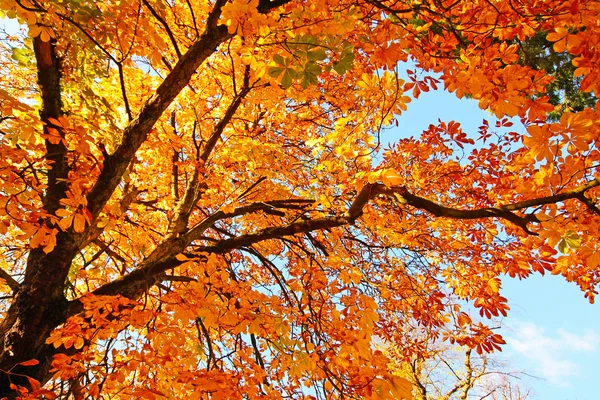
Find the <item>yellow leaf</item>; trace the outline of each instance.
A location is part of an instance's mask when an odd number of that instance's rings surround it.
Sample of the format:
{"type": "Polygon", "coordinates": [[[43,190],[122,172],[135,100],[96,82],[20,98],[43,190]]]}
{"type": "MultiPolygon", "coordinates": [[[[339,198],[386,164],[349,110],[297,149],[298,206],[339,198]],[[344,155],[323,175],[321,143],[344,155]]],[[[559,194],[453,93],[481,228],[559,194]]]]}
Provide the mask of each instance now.
{"type": "Polygon", "coordinates": [[[382,171],[375,171],[377,172],[372,172],[367,174],[367,179],[370,184],[377,182],[380,178],[382,173],[382,171]]]}
{"type": "Polygon", "coordinates": [[[109,224],[110,220],[108,216],[104,215],[100,215],[97,220],[97,222],[96,224],[98,228],[103,228],[107,226],[109,224]]]}
{"type": "Polygon", "coordinates": [[[488,294],[493,295],[498,293],[501,285],[500,279],[496,278],[493,278],[488,280],[486,289],[485,289],[488,294]]]}
{"type": "Polygon", "coordinates": [[[406,199],[399,194],[398,193],[394,193],[394,197],[397,199],[400,204],[405,204],[407,203],[406,199]]]}

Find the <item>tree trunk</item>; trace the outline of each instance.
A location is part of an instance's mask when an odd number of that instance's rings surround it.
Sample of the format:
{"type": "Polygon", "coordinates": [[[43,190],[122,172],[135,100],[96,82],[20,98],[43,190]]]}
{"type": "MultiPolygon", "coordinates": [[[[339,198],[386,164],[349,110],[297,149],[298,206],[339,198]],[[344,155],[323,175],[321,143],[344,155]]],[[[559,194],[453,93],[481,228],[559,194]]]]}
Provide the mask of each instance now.
{"type": "Polygon", "coordinates": [[[54,352],[53,346],[46,345],[46,341],[53,329],[65,322],[68,302],[63,293],[63,287],[72,261],[78,249],[67,233],[58,233],[57,238],[57,246],[50,254],[46,254],[39,248],[31,250],[24,280],[4,320],[0,326],[0,368],[3,372],[0,376],[0,398],[6,396],[10,398],[10,383],[28,387],[27,376],[43,383],[49,379],[48,373],[54,352]],[[32,366],[23,366],[18,364],[33,359],[39,360],[39,364],[32,366]]]}

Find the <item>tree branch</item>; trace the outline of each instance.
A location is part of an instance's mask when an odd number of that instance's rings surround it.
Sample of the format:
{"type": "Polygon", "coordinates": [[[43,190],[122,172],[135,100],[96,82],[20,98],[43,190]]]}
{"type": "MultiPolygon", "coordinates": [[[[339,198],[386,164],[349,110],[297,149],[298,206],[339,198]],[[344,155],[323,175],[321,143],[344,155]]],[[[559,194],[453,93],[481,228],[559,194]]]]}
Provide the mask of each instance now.
{"type": "MultiPolygon", "coordinates": [[[[199,198],[202,187],[198,170],[196,167],[191,181],[188,186],[184,195],[177,208],[175,215],[171,221],[168,232],[176,235],[184,232],[187,227],[188,221],[192,211],[199,198]]],[[[215,127],[210,137],[206,143],[199,157],[199,162],[206,163],[219,140],[225,128],[230,122],[243,100],[251,89],[249,82],[250,70],[248,65],[245,70],[244,79],[244,83],[242,89],[234,98],[228,107],[220,121],[215,127]]]]}
{"type": "MultiPolygon", "coordinates": [[[[154,95],[147,100],[136,117],[125,128],[122,141],[114,153],[105,159],[102,171],[96,183],[87,196],[88,208],[95,220],[119,183],[130,162],[141,145],[145,141],[150,130],[175,98],[187,84],[199,66],[212,54],[218,46],[233,35],[229,34],[226,26],[209,25],[205,31],[180,59],[157,89],[154,95]]],[[[218,0],[210,15],[217,20],[224,1],[218,0]]]]}
{"type": "Polygon", "coordinates": [[[49,214],[53,214],[60,206],[60,199],[65,198],[68,187],[67,182],[69,168],[66,162],[66,145],[64,141],[65,135],[62,127],[52,123],[50,119],[56,120],[63,114],[62,106],[60,80],[61,76],[60,67],[60,62],[56,54],[55,41],[43,42],[39,36],[33,39],[33,44],[37,66],[38,83],[40,88],[42,101],[41,119],[44,124],[43,130],[46,137],[45,142],[46,152],[45,157],[51,166],[48,175],[47,187],[44,198],[44,208],[49,214]],[[59,133],[61,139],[56,144],[48,139],[51,135],[50,128],[59,133]]]}
{"type": "Polygon", "coordinates": [[[257,9],[260,13],[266,14],[267,13],[273,9],[281,6],[286,4],[292,0],[259,0],[259,3],[257,9]]]}
{"type": "Polygon", "coordinates": [[[18,292],[20,289],[20,284],[7,272],[4,269],[0,268],[0,279],[3,279],[8,286],[12,289],[14,293],[18,292]]]}
{"type": "MultiPolygon", "coordinates": [[[[204,231],[212,226],[216,221],[274,208],[282,208],[301,209],[315,201],[304,199],[289,199],[255,203],[238,208],[230,213],[219,211],[206,218],[183,235],[177,236],[171,236],[158,245],[145,261],[140,264],[137,269],[122,277],[106,284],[94,291],[93,295],[120,295],[133,299],[164,278],[164,272],[180,265],[185,261],[178,260],[176,256],[184,251],[187,246],[193,241],[199,239],[204,231]]],[[[215,246],[206,246],[198,248],[200,252],[206,252],[225,253],[229,247],[238,248],[271,238],[276,238],[292,234],[296,231],[303,233],[307,229],[312,230],[317,229],[321,226],[327,227],[340,226],[347,222],[347,217],[335,217],[330,220],[326,219],[310,220],[274,228],[268,228],[253,235],[245,235],[219,242],[215,246]]],[[[71,316],[83,311],[82,305],[78,299],[70,302],[67,314],[71,316]]]]}
{"type": "Polygon", "coordinates": [[[148,8],[151,13],[159,22],[165,30],[179,59],[182,55],[180,51],[176,40],[172,31],[169,26],[166,22],[156,11],[150,4],[147,0],[142,0],[143,4],[148,8]]]}
{"type": "Polygon", "coordinates": [[[538,206],[557,203],[572,199],[578,200],[585,204],[592,212],[598,213],[598,208],[591,200],[585,197],[585,193],[591,189],[600,186],[600,178],[597,178],[579,187],[557,194],[494,207],[489,207],[470,210],[464,210],[443,206],[422,197],[410,193],[406,187],[393,187],[389,188],[381,184],[366,185],[371,187],[370,192],[370,196],[378,194],[390,196],[397,194],[401,196],[408,204],[416,208],[425,210],[438,217],[446,217],[456,219],[479,219],[495,217],[504,219],[520,227],[528,233],[532,233],[526,226],[532,222],[540,222],[536,216],[532,214],[528,214],[524,216],[517,215],[512,211],[519,211],[538,206]]]}
{"type": "MultiPolygon", "coordinates": [[[[411,206],[427,211],[436,216],[457,219],[477,219],[495,217],[506,219],[511,222],[516,221],[523,224],[525,230],[527,222],[539,222],[535,216],[521,217],[511,212],[545,204],[549,204],[576,198],[586,191],[600,184],[599,178],[578,188],[560,194],[494,207],[471,210],[463,210],[443,206],[421,197],[412,194],[404,187],[388,187],[379,183],[365,185],[357,195],[347,212],[334,216],[304,220],[274,227],[266,228],[259,231],[222,240],[212,245],[198,246],[190,256],[197,256],[205,253],[224,254],[237,249],[246,248],[263,241],[277,239],[318,230],[329,229],[351,224],[361,215],[368,201],[379,195],[394,196],[398,193],[411,206]]],[[[230,213],[219,211],[206,218],[183,235],[169,238],[159,245],[152,253],[138,268],[127,275],[106,284],[94,291],[94,295],[122,295],[130,298],[134,298],[161,280],[161,274],[186,262],[184,259],[176,259],[177,255],[184,252],[186,247],[195,240],[199,239],[204,231],[214,225],[216,221],[226,218],[231,218],[262,210],[271,207],[286,207],[291,203],[294,208],[314,201],[306,199],[291,199],[268,202],[260,202],[238,208],[230,213]]],[[[69,309],[69,316],[82,310],[80,301],[76,300],[71,302],[69,309]]]]}
{"type": "Polygon", "coordinates": [[[125,80],[122,63],[120,61],[117,65],[119,77],[120,86],[122,94],[124,104],[127,116],[128,116],[128,121],[132,121],[132,115],[131,110],[128,99],[125,84],[125,80]]]}

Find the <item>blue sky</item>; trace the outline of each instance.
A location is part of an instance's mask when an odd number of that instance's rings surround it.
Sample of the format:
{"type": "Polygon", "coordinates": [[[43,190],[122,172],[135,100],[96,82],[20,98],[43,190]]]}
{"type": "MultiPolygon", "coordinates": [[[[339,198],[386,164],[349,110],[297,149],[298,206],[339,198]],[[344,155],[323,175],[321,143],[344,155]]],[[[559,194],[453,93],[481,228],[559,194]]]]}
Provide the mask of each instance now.
{"type": "MultiPolygon", "coordinates": [[[[502,353],[497,356],[506,362],[508,370],[522,372],[531,376],[523,375],[520,385],[531,388],[531,399],[542,400],[595,400],[599,398],[596,382],[600,377],[600,305],[591,305],[575,285],[570,284],[560,277],[548,275],[544,277],[537,275],[523,281],[507,278],[503,280],[503,295],[508,298],[511,309],[508,317],[504,319],[501,333],[507,342],[502,353]]],[[[453,94],[440,90],[434,92],[422,93],[419,99],[409,104],[408,109],[398,119],[398,127],[382,133],[382,144],[385,146],[401,137],[417,136],[431,124],[437,124],[439,118],[446,122],[453,120],[460,122],[464,131],[474,137],[483,119],[488,119],[493,127],[494,117],[479,108],[476,101],[464,99],[460,100],[453,94]]],[[[524,128],[515,124],[511,129],[524,133],[524,128]]]]}

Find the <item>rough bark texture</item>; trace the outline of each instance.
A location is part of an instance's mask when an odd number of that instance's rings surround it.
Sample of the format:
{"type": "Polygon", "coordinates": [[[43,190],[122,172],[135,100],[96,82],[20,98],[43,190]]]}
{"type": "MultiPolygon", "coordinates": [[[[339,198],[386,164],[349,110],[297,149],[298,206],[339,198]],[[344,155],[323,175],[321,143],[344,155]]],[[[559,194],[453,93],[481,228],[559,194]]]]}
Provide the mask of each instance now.
{"type": "MultiPolygon", "coordinates": [[[[57,247],[48,255],[40,248],[32,249],[29,254],[25,276],[5,319],[0,326],[0,370],[10,371],[11,375],[4,373],[0,374],[0,397],[7,395],[10,383],[26,386],[28,381],[18,374],[33,376],[38,379],[48,367],[45,340],[53,329],[64,321],[67,301],[63,295],[63,285],[70,268],[71,262],[78,249],[71,235],[65,232],[57,234],[57,247]],[[40,364],[32,367],[19,366],[18,363],[32,359],[40,360],[40,364]]],[[[44,124],[44,134],[49,135],[49,129],[54,129],[64,138],[61,128],[52,122],[62,115],[60,62],[57,56],[54,42],[44,42],[38,37],[33,41],[37,64],[38,82],[42,100],[41,119],[44,124]]],[[[48,173],[48,187],[43,200],[44,211],[52,215],[60,206],[60,199],[66,197],[68,170],[66,159],[66,147],[62,141],[56,144],[46,140],[46,158],[52,167],[48,173]]]]}

